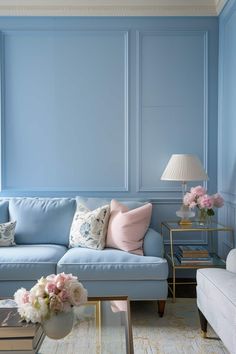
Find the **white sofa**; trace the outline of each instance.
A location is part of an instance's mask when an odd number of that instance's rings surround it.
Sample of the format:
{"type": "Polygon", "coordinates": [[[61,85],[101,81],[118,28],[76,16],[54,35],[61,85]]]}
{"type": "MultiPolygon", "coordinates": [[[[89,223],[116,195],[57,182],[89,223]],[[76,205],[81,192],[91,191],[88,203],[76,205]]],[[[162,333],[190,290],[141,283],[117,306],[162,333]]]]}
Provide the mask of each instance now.
{"type": "Polygon", "coordinates": [[[226,269],[213,268],[201,269],[197,270],[197,304],[199,311],[201,327],[203,336],[206,337],[207,327],[207,323],[209,323],[222,341],[231,354],[236,354],[236,248],[230,251],[226,260],[226,269]]]}

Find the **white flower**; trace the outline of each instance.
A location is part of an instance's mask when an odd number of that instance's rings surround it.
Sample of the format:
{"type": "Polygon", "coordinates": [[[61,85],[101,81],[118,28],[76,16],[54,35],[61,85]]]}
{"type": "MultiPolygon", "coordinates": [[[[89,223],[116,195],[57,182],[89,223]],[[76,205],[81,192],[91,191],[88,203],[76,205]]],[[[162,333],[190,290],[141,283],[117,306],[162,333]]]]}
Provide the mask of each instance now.
{"type": "Polygon", "coordinates": [[[69,298],[71,302],[72,305],[77,306],[84,304],[87,300],[87,291],[83,286],[82,284],[77,281],[72,281],[67,285],[67,289],[69,294],[69,298]]]}
{"type": "Polygon", "coordinates": [[[17,290],[14,295],[14,299],[16,302],[18,306],[20,306],[28,302],[29,302],[29,293],[25,288],[21,288],[17,290]]]}
{"type": "Polygon", "coordinates": [[[28,303],[29,304],[25,304],[19,308],[18,309],[19,314],[28,322],[36,323],[41,321],[41,317],[40,313],[35,307],[28,303]]]}
{"type": "Polygon", "coordinates": [[[47,283],[47,281],[44,277],[40,278],[36,284],[31,288],[30,293],[32,297],[43,297],[45,292],[45,287],[47,283]]]}

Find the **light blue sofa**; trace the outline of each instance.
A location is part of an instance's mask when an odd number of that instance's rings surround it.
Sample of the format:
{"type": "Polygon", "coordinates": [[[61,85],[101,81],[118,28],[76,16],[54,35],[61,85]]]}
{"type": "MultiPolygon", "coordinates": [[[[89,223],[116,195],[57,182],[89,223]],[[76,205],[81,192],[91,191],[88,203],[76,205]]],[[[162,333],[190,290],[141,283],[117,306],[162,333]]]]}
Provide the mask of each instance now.
{"type": "MultiPolygon", "coordinates": [[[[68,249],[70,228],[76,207],[76,199],[62,198],[22,198],[1,199],[0,204],[0,223],[12,220],[17,220],[15,238],[16,246],[6,247],[0,247],[0,297],[12,296],[19,287],[29,288],[43,275],[62,272],[75,274],[87,289],[90,296],[128,295],[131,300],[158,300],[160,316],[164,311],[164,307],[167,296],[167,287],[168,267],[167,262],[163,257],[163,241],[161,235],[152,229],[147,230],[144,240],[144,256],[135,255],[115,249],[94,250],[80,247],[68,249]]],[[[94,209],[107,203],[105,199],[95,198],[88,198],[83,201],[89,209],[94,209]]],[[[134,201],[123,201],[130,209],[140,206],[140,202],[134,201]]]]}

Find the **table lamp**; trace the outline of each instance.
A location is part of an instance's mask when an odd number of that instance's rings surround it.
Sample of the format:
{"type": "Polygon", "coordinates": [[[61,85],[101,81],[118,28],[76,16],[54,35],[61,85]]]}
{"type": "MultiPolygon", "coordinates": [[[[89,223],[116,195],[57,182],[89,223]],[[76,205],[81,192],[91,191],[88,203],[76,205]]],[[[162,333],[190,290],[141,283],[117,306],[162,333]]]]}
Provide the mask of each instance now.
{"type": "MultiPolygon", "coordinates": [[[[161,177],[161,180],[172,181],[180,181],[182,185],[182,191],[183,197],[187,190],[187,181],[200,181],[207,180],[208,177],[199,159],[196,155],[188,154],[173,154],[170,159],[161,177]]],[[[181,217],[180,224],[183,225],[188,225],[192,223],[188,218],[195,215],[193,211],[192,211],[186,206],[182,204],[180,210],[176,212],[177,216],[181,217]]]]}

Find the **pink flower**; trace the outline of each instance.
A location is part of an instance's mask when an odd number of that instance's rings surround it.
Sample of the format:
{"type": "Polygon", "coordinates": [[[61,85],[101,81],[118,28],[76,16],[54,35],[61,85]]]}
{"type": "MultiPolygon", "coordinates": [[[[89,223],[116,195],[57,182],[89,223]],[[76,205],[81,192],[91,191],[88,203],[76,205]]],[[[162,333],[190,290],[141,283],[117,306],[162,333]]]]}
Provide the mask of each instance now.
{"type": "Polygon", "coordinates": [[[19,307],[22,305],[30,302],[29,295],[30,294],[29,291],[28,292],[25,288],[21,288],[17,290],[14,295],[14,299],[19,307]]]}
{"type": "Polygon", "coordinates": [[[69,296],[68,290],[66,289],[62,289],[60,293],[58,295],[60,299],[64,302],[67,300],[68,300],[69,296]]]}
{"type": "Polygon", "coordinates": [[[197,205],[197,203],[195,202],[191,202],[189,205],[190,210],[191,209],[194,209],[197,205]]]}
{"type": "Polygon", "coordinates": [[[60,291],[59,290],[54,282],[48,282],[45,287],[45,292],[47,292],[49,294],[56,294],[60,291]]]}
{"type": "Polygon", "coordinates": [[[46,278],[47,281],[51,282],[55,281],[55,280],[57,276],[58,275],[52,274],[50,276],[49,274],[46,278]]]}
{"type": "Polygon", "coordinates": [[[219,208],[223,206],[224,204],[224,200],[222,196],[219,194],[217,193],[213,195],[213,201],[214,207],[219,208]]]}
{"type": "Polygon", "coordinates": [[[194,198],[202,196],[206,194],[206,189],[200,185],[195,187],[192,187],[190,190],[191,194],[195,197],[194,198]]]}
{"type": "Polygon", "coordinates": [[[212,208],[214,204],[213,198],[210,196],[206,194],[198,198],[198,204],[200,209],[212,209],[212,208]]]}
{"type": "Polygon", "coordinates": [[[64,273],[60,273],[56,276],[55,281],[57,288],[61,290],[65,285],[66,282],[74,280],[77,280],[77,277],[76,277],[71,274],[66,274],[63,272],[64,273]]]}
{"type": "Polygon", "coordinates": [[[187,192],[184,197],[183,200],[183,204],[187,206],[189,206],[189,208],[194,208],[196,206],[195,197],[192,193],[187,192]]]}
{"type": "Polygon", "coordinates": [[[79,281],[77,277],[70,274],[61,273],[57,275],[53,274],[46,277],[41,277],[33,287],[28,292],[26,289],[22,288],[17,291],[14,296],[17,304],[19,313],[27,322],[32,321],[33,323],[42,322],[44,318],[55,314],[59,312],[66,312],[71,311],[72,307],[76,305],[81,305],[87,301],[87,291],[79,281]]]}
{"type": "Polygon", "coordinates": [[[28,303],[29,301],[29,291],[28,291],[24,292],[24,293],[22,297],[22,302],[24,303],[28,303]]]}

